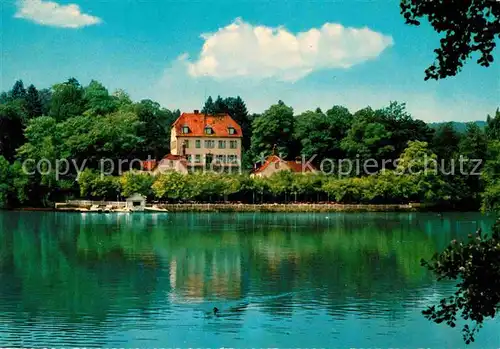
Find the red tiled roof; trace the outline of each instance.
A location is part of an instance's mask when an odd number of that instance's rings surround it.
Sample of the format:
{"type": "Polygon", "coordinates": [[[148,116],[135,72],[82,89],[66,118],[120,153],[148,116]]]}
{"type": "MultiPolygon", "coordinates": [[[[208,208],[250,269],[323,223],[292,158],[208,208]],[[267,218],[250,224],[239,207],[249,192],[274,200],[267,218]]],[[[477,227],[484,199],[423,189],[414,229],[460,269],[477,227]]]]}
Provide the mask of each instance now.
{"type": "MultiPolygon", "coordinates": [[[[295,173],[310,172],[312,172],[310,168],[308,166],[304,166],[304,170],[303,172],[302,166],[302,162],[298,163],[295,161],[286,161],[275,155],[270,155],[272,156],[267,157],[263,165],[253,171],[253,173],[259,173],[266,169],[270,164],[273,164],[279,162],[286,164],[288,166],[289,170],[295,173]]],[[[316,170],[314,166],[310,165],[314,170],[316,170]]]]}
{"type": "Polygon", "coordinates": [[[184,157],[179,155],[175,155],[168,153],[170,154],[165,155],[163,159],[162,160],[164,159],[169,160],[179,160],[184,159],[184,157]]]}
{"type": "Polygon", "coordinates": [[[183,163],[187,163],[187,161],[184,157],[179,155],[167,154],[160,161],[154,160],[146,160],[141,162],[142,168],[145,171],[152,171],[156,169],[160,163],[164,160],[170,160],[174,161],[179,160],[183,163]]]}
{"type": "Polygon", "coordinates": [[[169,153],[160,161],[160,165],[163,161],[169,160],[170,161],[179,161],[179,163],[185,166],[189,165],[188,164],[187,160],[185,157],[178,155],[174,155],[169,153]]]}
{"type": "Polygon", "coordinates": [[[180,117],[174,122],[173,126],[176,130],[177,136],[196,137],[205,137],[209,136],[218,137],[230,137],[238,138],[242,137],[242,131],[240,126],[228,114],[206,115],[203,113],[182,113],[180,117]],[[210,135],[205,134],[205,126],[210,126],[214,132],[210,135]],[[188,134],[182,134],[182,126],[186,126],[190,129],[188,134]],[[235,134],[229,134],[229,126],[235,129],[235,134]]]}

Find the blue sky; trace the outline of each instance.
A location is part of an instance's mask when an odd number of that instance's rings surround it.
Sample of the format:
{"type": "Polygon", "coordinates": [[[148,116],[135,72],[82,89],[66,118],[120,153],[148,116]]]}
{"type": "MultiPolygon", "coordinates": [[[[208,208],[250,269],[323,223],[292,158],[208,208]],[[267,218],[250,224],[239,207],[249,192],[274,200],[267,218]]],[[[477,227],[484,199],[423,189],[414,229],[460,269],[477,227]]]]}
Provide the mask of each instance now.
{"type": "Polygon", "coordinates": [[[18,78],[42,88],[75,76],[84,85],[92,79],[99,80],[112,91],[118,88],[126,90],[134,100],[149,98],[159,101],[163,106],[187,111],[200,108],[206,95],[242,96],[251,112],[261,112],[280,99],[299,112],[319,106],[325,109],[337,104],[346,106],[353,112],[367,105],[380,108],[393,100],[404,102],[414,117],[427,121],[459,121],[480,120],[500,106],[500,58],[489,68],[479,67],[472,60],[458,76],[441,81],[424,81],[424,70],[433,60],[433,49],[438,46],[439,36],[428,26],[408,27],[399,13],[399,2],[395,0],[376,0],[246,1],[232,0],[206,1],[58,0],[54,2],[42,0],[4,0],[0,2],[1,16],[1,90],[8,90],[18,78]]]}

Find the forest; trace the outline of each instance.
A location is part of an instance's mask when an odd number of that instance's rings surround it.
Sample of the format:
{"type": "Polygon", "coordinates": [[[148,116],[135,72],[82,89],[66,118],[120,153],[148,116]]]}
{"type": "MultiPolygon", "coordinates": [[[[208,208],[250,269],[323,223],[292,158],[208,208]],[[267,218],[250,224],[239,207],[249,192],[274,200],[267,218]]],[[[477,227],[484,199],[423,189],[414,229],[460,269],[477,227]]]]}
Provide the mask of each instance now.
{"type": "Polygon", "coordinates": [[[50,206],[59,201],[74,198],[105,199],[116,200],[136,192],[146,195],[152,200],[176,202],[195,201],[199,202],[232,201],[253,203],[266,202],[311,202],[370,203],[376,204],[417,202],[440,205],[455,209],[476,209],[491,210],[500,208],[500,110],[485,116],[484,125],[473,121],[460,130],[454,123],[428,124],[411,116],[402,102],[393,102],[378,110],[368,106],[353,113],[344,106],[336,105],[325,111],[318,109],[296,114],[293,107],[279,101],[260,114],[250,114],[242,97],[208,97],[201,109],[206,113],[228,113],[241,125],[243,132],[243,174],[194,173],[187,175],[172,172],[155,176],[133,172],[104,176],[98,172],[100,159],[106,158],[116,162],[125,159],[160,159],[169,152],[171,126],[180,114],[180,110],[170,110],[149,99],[134,102],[124,90],[110,91],[94,79],[85,87],[72,78],[49,88],[39,89],[32,85],[25,87],[22,80],[16,81],[11,90],[0,94],[0,207],[7,208],[23,206],[50,206]],[[289,160],[302,155],[307,159],[316,154],[316,159],[353,159],[381,161],[385,159],[398,159],[398,164],[369,175],[351,172],[341,175],[294,175],[288,172],[281,172],[268,178],[253,178],[249,176],[254,163],[264,154],[268,155],[274,150],[289,160]],[[473,163],[464,163],[469,172],[453,173],[451,167],[461,159],[480,159],[479,175],[471,175],[473,163]],[[56,162],[63,158],[81,166],[66,170],[63,177],[55,173],[56,162]],[[423,158],[433,159],[441,164],[440,171],[417,171],[424,168],[423,158]],[[36,171],[25,164],[28,159],[42,166],[36,171]]]}

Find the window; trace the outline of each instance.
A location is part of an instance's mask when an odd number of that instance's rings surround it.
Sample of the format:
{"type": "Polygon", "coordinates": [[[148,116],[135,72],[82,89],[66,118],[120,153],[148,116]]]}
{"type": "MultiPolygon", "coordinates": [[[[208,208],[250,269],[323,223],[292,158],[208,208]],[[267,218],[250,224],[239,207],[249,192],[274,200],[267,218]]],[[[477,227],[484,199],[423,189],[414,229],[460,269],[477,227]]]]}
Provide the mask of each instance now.
{"type": "Polygon", "coordinates": [[[173,167],[173,162],[171,159],[169,162],[169,167],[173,168],[171,167],[173,167]]]}
{"type": "Polygon", "coordinates": [[[197,148],[201,148],[201,141],[200,140],[196,140],[195,143],[195,147],[197,148]]]}
{"type": "Polygon", "coordinates": [[[185,148],[189,148],[189,140],[185,140],[184,142],[185,148]]]}
{"type": "Polygon", "coordinates": [[[220,140],[219,139],[218,144],[219,149],[225,149],[226,147],[226,141],[220,140]]]}
{"type": "Polygon", "coordinates": [[[182,133],[185,134],[189,133],[189,129],[188,126],[183,126],[182,129],[182,133]]]}
{"type": "Polygon", "coordinates": [[[230,128],[229,126],[228,131],[230,135],[234,135],[235,133],[235,128],[231,127],[230,128]]]}
{"type": "Polygon", "coordinates": [[[232,149],[236,149],[237,147],[237,141],[235,140],[231,140],[230,143],[230,148],[232,149]]]}
{"type": "Polygon", "coordinates": [[[235,155],[228,155],[228,162],[231,163],[236,163],[237,159],[237,156],[235,155]]]}
{"type": "Polygon", "coordinates": [[[205,140],[205,148],[214,148],[215,146],[215,141],[213,140],[205,140]]]}
{"type": "Polygon", "coordinates": [[[207,126],[205,128],[205,133],[209,135],[213,134],[213,129],[211,127],[207,126]]]}
{"type": "Polygon", "coordinates": [[[192,161],[192,155],[187,155],[187,159],[188,163],[191,163],[192,161]]]}
{"type": "Polygon", "coordinates": [[[226,161],[226,156],[224,155],[217,155],[216,158],[217,162],[221,163],[225,163],[226,161]]]}
{"type": "Polygon", "coordinates": [[[195,163],[201,163],[201,156],[200,154],[196,154],[195,157],[195,163]]]}

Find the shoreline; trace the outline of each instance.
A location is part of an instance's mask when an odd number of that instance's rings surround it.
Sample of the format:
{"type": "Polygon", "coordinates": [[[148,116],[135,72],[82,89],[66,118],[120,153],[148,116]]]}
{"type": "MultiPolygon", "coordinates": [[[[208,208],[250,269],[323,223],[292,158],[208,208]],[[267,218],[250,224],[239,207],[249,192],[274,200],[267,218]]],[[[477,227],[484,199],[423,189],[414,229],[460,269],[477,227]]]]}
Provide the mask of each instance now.
{"type": "MultiPolygon", "coordinates": [[[[144,210],[132,211],[128,211],[131,213],[137,213],[163,212],[167,213],[184,212],[275,212],[285,213],[331,212],[430,212],[438,210],[436,206],[415,203],[409,204],[336,204],[332,203],[312,204],[299,203],[279,204],[248,204],[226,203],[216,203],[210,204],[157,204],[155,205],[147,204],[144,210]]],[[[121,207],[116,207],[105,209],[106,202],[102,202],[100,206],[99,212],[90,210],[90,205],[77,205],[70,203],[57,203],[54,208],[40,208],[28,207],[11,209],[17,211],[51,211],[56,212],[123,213],[129,213],[121,207]]],[[[443,211],[449,211],[449,209],[443,209],[443,211]]]]}

